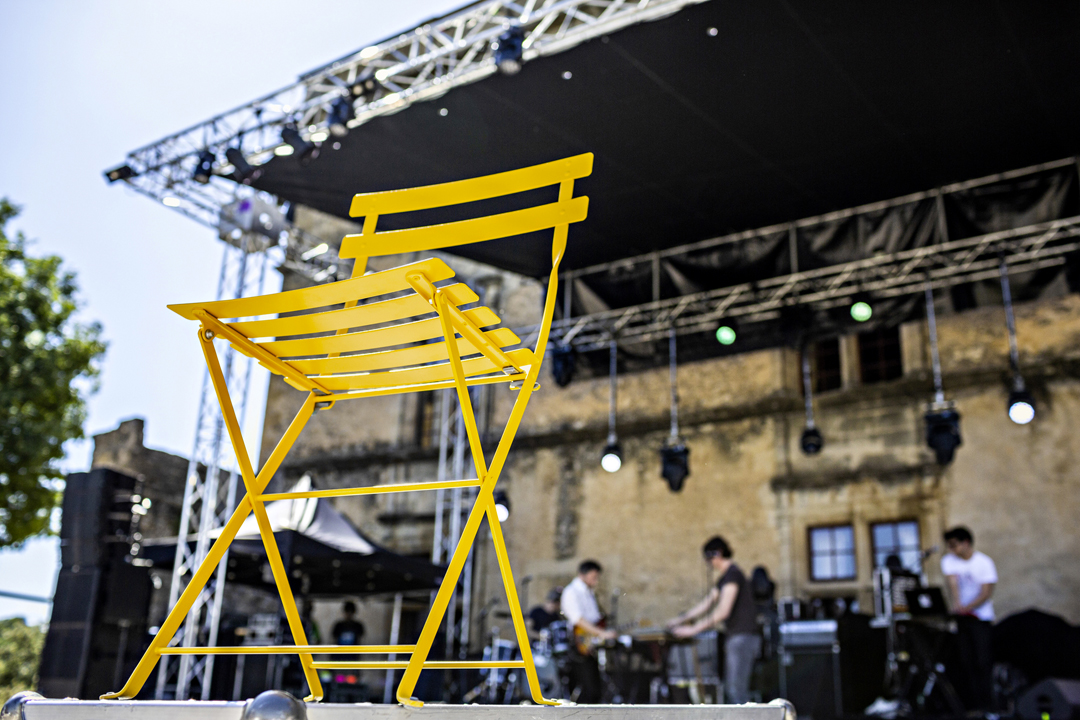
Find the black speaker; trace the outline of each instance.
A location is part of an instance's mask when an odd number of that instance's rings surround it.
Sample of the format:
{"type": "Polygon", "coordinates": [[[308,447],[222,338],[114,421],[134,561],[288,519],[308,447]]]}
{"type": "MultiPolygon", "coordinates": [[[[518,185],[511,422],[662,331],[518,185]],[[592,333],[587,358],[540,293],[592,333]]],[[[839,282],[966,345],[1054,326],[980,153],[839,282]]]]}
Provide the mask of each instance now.
{"type": "Polygon", "coordinates": [[[132,497],[138,484],[138,479],[104,468],[98,468],[86,473],[74,473],[67,476],[62,506],[61,539],[61,565],[69,568],[101,565],[113,558],[127,555],[130,545],[129,535],[132,521],[132,497]]]}
{"type": "Polygon", "coordinates": [[[1022,720],[1080,720],[1080,680],[1073,680],[1048,678],[1040,682],[1022,695],[1017,702],[1017,710],[1022,720]]]}

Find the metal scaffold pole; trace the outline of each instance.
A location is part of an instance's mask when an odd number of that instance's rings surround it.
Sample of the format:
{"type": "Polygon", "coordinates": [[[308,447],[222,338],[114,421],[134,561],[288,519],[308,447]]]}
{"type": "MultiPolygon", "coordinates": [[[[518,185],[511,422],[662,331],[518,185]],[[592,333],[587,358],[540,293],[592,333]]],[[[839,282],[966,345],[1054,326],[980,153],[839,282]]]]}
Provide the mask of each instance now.
{"type": "MultiPolygon", "coordinates": [[[[173,606],[209,550],[213,532],[223,525],[235,506],[238,475],[235,459],[225,450],[223,418],[210,387],[208,374],[204,374],[197,418],[194,445],[189,462],[169,596],[169,608],[173,606]],[[225,471],[228,475],[223,489],[221,481],[225,471]]],[[[245,236],[235,245],[225,244],[216,299],[238,298],[262,293],[268,256],[253,239],[245,236]]],[[[161,658],[155,693],[157,699],[209,698],[214,655],[202,656],[183,655],[175,666],[167,654],[161,658]]],[[[217,572],[199,596],[172,644],[190,647],[199,644],[215,645],[222,607],[228,552],[219,563],[217,572]]],[[[237,356],[229,344],[224,342],[224,375],[233,395],[241,425],[245,419],[252,366],[249,358],[237,356]]]]}

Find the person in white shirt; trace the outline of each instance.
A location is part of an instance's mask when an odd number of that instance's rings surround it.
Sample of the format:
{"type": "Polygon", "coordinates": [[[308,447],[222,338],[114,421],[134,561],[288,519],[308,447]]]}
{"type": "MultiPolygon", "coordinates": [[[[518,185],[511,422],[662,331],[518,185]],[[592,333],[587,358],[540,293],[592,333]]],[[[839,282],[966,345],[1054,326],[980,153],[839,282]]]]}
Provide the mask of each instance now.
{"type": "Polygon", "coordinates": [[[952,613],[957,616],[958,630],[958,656],[969,687],[957,689],[969,710],[989,710],[992,702],[992,623],[995,617],[991,598],[998,580],[996,567],[992,559],[984,553],[974,550],[974,540],[971,531],[965,527],[959,526],[945,532],[944,539],[949,552],[942,557],[941,568],[948,587],[952,613]]]}
{"type": "MultiPolygon", "coordinates": [[[[603,616],[599,609],[594,592],[603,568],[595,560],[585,560],[579,565],[577,577],[566,586],[561,595],[561,611],[566,618],[569,626],[588,637],[593,637],[604,640],[615,639],[616,632],[601,627],[603,616]]],[[[594,652],[571,654],[571,692],[576,691],[575,701],[581,703],[598,703],[601,699],[602,685],[597,658],[594,652]]]]}

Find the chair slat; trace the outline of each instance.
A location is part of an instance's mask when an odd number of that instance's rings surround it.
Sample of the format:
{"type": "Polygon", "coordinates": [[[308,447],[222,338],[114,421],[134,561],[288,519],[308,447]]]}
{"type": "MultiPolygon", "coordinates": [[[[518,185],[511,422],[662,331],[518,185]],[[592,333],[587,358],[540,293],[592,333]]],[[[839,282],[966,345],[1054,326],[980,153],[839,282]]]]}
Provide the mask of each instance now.
{"type": "Polygon", "coordinates": [[[588,197],[577,197],[566,201],[547,204],[504,213],[437,225],[404,229],[366,235],[349,235],[344,237],[341,244],[340,258],[368,257],[439,249],[523,234],[583,220],[587,217],[588,197]]]}
{"type": "Polygon", "coordinates": [[[587,176],[591,173],[593,160],[592,152],[530,167],[482,177],[416,188],[359,194],[354,196],[350,209],[350,217],[398,213],[459,204],[521,192],[587,176]]]}
{"type": "Polygon", "coordinates": [[[421,271],[434,282],[451,278],[455,274],[441,259],[431,258],[422,261],[359,277],[307,288],[302,288],[269,295],[239,299],[170,305],[168,307],[187,319],[196,320],[195,311],[204,309],[218,319],[249,317],[301,311],[340,304],[350,300],[360,300],[410,289],[404,276],[421,271]]]}
{"type": "MultiPolygon", "coordinates": [[[[277,357],[306,357],[334,353],[346,353],[385,348],[442,337],[442,329],[438,317],[376,329],[331,336],[266,342],[259,344],[277,357]]],[[[489,308],[481,307],[464,311],[480,328],[498,324],[501,320],[489,308]]]]}
{"type": "MultiPolygon", "coordinates": [[[[414,346],[393,350],[347,356],[289,361],[291,365],[304,374],[354,373],[405,367],[432,362],[444,361],[448,359],[446,342],[414,346]]],[[[520,343],[519,338],[509,328],[498,328],[484,334],[500,347],[506,347],[520,343]]],[[[457,340],[458,352],[463,356],[474,355],[480,352],[473,344],[460,336],[457,340]]]]}
{"type": "MultiPolygon", "coordinates": [[[[414,293],[409,295],[369,304],[317,313],[262,320],[229,323],[234,329],[249,338],[267,338],[335,331],[341,329],[354,328],[401,320],[434,312],[434,308],[422,297],[414,293]]],[[[478,297],[466,284],[459,283],[443,288],[455,304],[460,306],[478,301],[478,297]]]]}
{"type": "MultiPolygon", "coordinates": [[[[449,380],[453,377],[450,362],[402,369],[395,371],[363,374],[332,376],[319,376],[318,382],[329,390],[336,391],[357,390],[428,383],[449,380]]],[[[461,361],[466,377],[502,371],[486,357],[482,356],[461,361]]],[[[532,351],[524,348],[507,353],[519,367],[528,366],[534,361],[532,351]]]]}

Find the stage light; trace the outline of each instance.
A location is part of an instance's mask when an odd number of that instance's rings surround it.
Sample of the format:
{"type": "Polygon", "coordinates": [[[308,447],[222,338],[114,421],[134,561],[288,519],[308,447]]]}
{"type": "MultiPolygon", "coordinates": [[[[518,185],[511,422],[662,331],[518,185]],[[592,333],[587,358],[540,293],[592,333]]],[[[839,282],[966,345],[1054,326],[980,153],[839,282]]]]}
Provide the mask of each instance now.
{"type": "Polygon", "coordinates": [[[375,71],[369,69],[362,74],[354,83],[350,88],[351,95],[355,98],[363,98],[367,101],[371,100],[376,92],[381,86],[375,71]]]}
{"type": "Polygon", "coordinates": [[[928,447],[934,451],[938,465],[947,466],[953,459],[956,448],[962,444],[962,438],[960,432],[960,414],[947,403],[944,407],[934,404],[925,416],[926,426],[926,439],[928,447]]]}
{"type": "Polygon", "coordinates": [[[621,468],[622,460],[621,448],[618,443],[609,437],[608,443],[605,447],[602,455],[601,462],[602,468],[609,473],[615,473],[621,468]]]}
{"type": "Polygon", "coordinates": [[[205,150],[200,153],[192,176],[195,181],[201,184],[208,184],[213,173],[213,168],[216,158],[213,152],[209,150],[205,150]]]}
{"type": "Polygon", "coordinates": [[[824,439],[822,433],[815,427],[806,427],[803,432],[800,439],[800,445],[803,452],[808,455],[814,455],[820,452],[824,444],[824,439]]]}
{"type": "Polygon", "coordinates": [[[174,196],[167,196],[162,199],[163,204],[169,207],[177,208],[181,204],[180,199],[174,196]]]}
{"type": "Polygon", "coordinates": [[[344,97],[340,97],[332,104],[328,114],[328,128],[330,133],[336,137],[343,137],[348,134],[349,128],[347,123],[354,118],[354,110],[352,101],[344,97]]]}
{"type": "Polygon", "coordinates": [[[318,147],[314,144],[304,139],[296,128],[292,126],[286,126],[281,133],[282,140],[298,154],[298,160],[301,165],[306,165],[313,159],[318,158],[319,151],[318,147]]]}
{"type": "Polygon", "coordinates": [[[570,345],[565,345],[553,344],[551,348],[551,355],[552,363],[551,370],[552,376],[556,383],[560,387],[566,387],[571,383],[576,369],[576,352],[570,345]]]}
{"type": "Polygon", "coordinates": [[[507,494],[503,491],[499,490],[494,492],[493,497],[497,517],[500,523],[506,522],[510,514],[511,506],[507,494]]]}
{"type": "Polygon", "coordinates": [[[494,53],[494,61],[500,72],[506,75],[513,75],[521,71],[523,60],[523,49],[524,33],[519,27],[512,27],[502,34],[493,45],[494,53]]]}
{"type": "Polygon", "coordinates": [[[733,344],[736,340],[737,335],[735,329],[727,325],[723,325],[718,328],[715,333],[717,341],[723,345],[728,346],[733,344]]]}
{"type": "Polygon", "coordinates": [[[242,183],[251,178],[257,174],[257,169],[248,163],[242,151],[237,147],[231,147],[226,150],[225,155],[227,160],[233,167],[232,178],[238,182],[242,183]]]}
{"type": "Polygon", "coordinates": [[[873,311],[869,303],[863,301],[859,301],[852,304],[850,310],[851,317],[856,321],[861,323],[870,320],[873,311]]]}
{"type": "Polygon", "coordinates": [[[305,261],[317,256],[324,254],[330,249],[327,243],[320,243],[320,244],[304,252],[300,257],[305,261]]]}
{"type": "Polygon", "coordinates": [[[1007,407],[1009,418],[1015,423],[1021,425],[1029,424],[1034,418],[1035,414],[1035,401],[1032,395],[1024,388],[1022,379],[1018,378],[1020,387],[1012,390],[1009,395],[1007,407]]]}
{"type": "Polygon", "coordinates": [[[661,472],[662,477],[667,481],[672,492],[678,492],[682,489],[685,479],[690,474],[689,465],[689,449],[682,443],[663,447],[660,452],[662,465],[661,472]]]}
{"type": "Polygon", "coordinates": [[[105,172],[104,174],[109,183],[111,183],[122,180],[126,180],[137,175],[131,167],[126,164],[105,172]]]}

